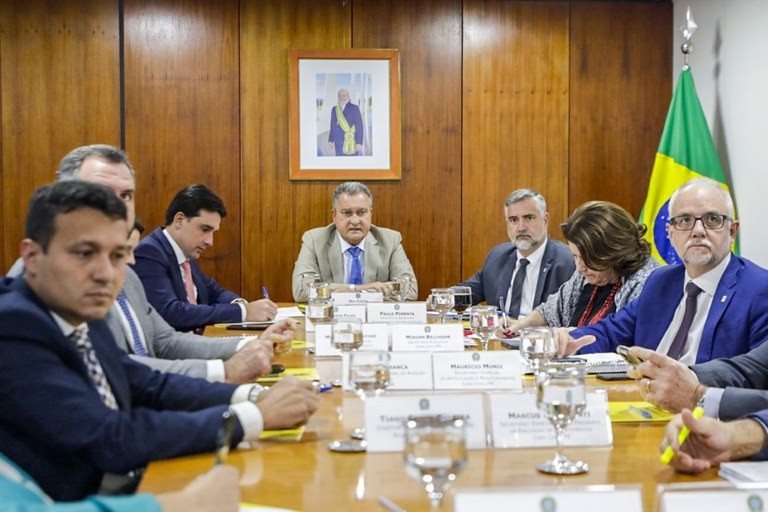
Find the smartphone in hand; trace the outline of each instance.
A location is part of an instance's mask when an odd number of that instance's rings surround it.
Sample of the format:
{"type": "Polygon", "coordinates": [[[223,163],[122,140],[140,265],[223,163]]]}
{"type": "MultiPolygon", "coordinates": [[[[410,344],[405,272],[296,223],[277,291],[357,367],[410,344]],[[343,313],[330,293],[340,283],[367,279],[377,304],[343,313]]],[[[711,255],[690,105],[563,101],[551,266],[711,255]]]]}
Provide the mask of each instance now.
{"type": "Polygon", "coordinates": [[[619,345],[616,349],[616,352],[630,364],[636,366],[643,362],[643,360],[633,354],[629,351],[629,347],[623,345],[619,345]]]}

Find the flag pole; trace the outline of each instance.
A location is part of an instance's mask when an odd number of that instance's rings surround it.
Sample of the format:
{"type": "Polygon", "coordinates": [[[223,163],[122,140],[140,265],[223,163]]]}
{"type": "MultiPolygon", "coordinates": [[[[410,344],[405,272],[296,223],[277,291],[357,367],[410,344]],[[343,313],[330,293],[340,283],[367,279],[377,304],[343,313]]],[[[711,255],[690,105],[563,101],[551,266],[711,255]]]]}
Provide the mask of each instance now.
{"type": "Polygon", "coordinates": [[[697,27],[697,25],[693,19],[690,6],[687,6],[686,13],[686,23],[684,26],[680,27],[684,40],[681,46],[681,50],[684,56],[684,65],[683,69],[687,69],[689,66],[689,55],[694,52],[695,47],[692,41],[692,37],[697,27]]]}

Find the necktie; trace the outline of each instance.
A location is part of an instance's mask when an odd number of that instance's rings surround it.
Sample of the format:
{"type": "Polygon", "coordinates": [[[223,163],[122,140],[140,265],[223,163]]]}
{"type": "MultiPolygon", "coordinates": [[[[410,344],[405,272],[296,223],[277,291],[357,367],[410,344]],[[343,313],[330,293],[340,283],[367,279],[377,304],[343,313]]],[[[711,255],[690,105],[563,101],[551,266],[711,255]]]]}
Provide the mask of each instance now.
{"type": "Polygon", "coordinates": [[[350,267],[349,284],[363,284],[363,275],[361,257],[362,250],[359,247],[355,246],[347,249],[347,251],[352,258],[351,266],[350,267]]]}
{"type": "Polygon", "coordinates": [[[133,347],[134,354],[140,356],[148,356],[149,354],[146,348],[142,342],[141,337],[125,293],[122,290],[118,295],[116,302],[126,319],[130,332],[128,333],[133,347]]]}
{"type": "Polygon", "coordinates": [[[114,410],[118,409],[118,405],[105,375],[102,367],[97,358],[91,342],[85,329],[81,327],[76,329],[69,335],[69,339],[73,342],[80,353],[86,366],[88,374],[95,386],[99,395],[106,406],[114,410]]]}
{"type": "Polygon", "coordinates": [[[187,301],[191,304],[197,305],[195,289],[190,266],[189,260],[185,260],[181,265],[182,268],[184,285],[187,297],[187,301]]]}
{"type": "Polygon", "coordinates": [[[696,313],[697,303],[697,296],[702,290],[691,281],[686,286],[686,299],[682,323],[673,340],[667,355],[672,358],[677,360],[683,355],[688,333],[696,313]]]}
{"type": "Polygon", "coordinates": [[[525,258],[519,259],[519,267],[512,284],[510,298],[510,302],[509,315],[516,318],[519,314],[522,296],[523,285],[526,277],[526,268],[530,261],[525,258]]]}

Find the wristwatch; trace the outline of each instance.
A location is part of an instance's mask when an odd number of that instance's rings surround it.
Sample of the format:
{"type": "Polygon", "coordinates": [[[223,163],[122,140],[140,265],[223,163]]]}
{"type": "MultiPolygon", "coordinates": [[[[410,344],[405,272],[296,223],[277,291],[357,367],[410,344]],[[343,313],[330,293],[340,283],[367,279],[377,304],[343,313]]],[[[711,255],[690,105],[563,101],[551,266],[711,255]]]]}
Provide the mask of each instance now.
{"type": "Polygon", "coordinates": [[[248,303],[248,301],[246,299],[242,298],[237,298],[231,301],[232,304],[240,304],[247,305],[248,303]]]}
{"type": "Polygon", "coordinates": [[[266,388],[260,384],[254,383],[249,391],[247,399],[252,403],[256,404],[260,395],[264,392],[266,388]]]}

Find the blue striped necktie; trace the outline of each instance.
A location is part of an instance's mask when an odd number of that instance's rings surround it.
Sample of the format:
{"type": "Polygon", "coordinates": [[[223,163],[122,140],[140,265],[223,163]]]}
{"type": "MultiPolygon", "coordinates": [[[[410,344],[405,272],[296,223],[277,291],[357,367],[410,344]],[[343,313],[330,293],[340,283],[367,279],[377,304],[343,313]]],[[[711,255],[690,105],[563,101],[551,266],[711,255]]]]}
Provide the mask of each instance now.
{"type": "Polygon", "coordinates": [[[130,332],[130,337],[133,349],[135,355],[142,356],[148,356],[149,354],[141,339],[137,326],[125,293],[121,290],[117,298],[117,302],[118,306],[127,320],[130,332]]]}

